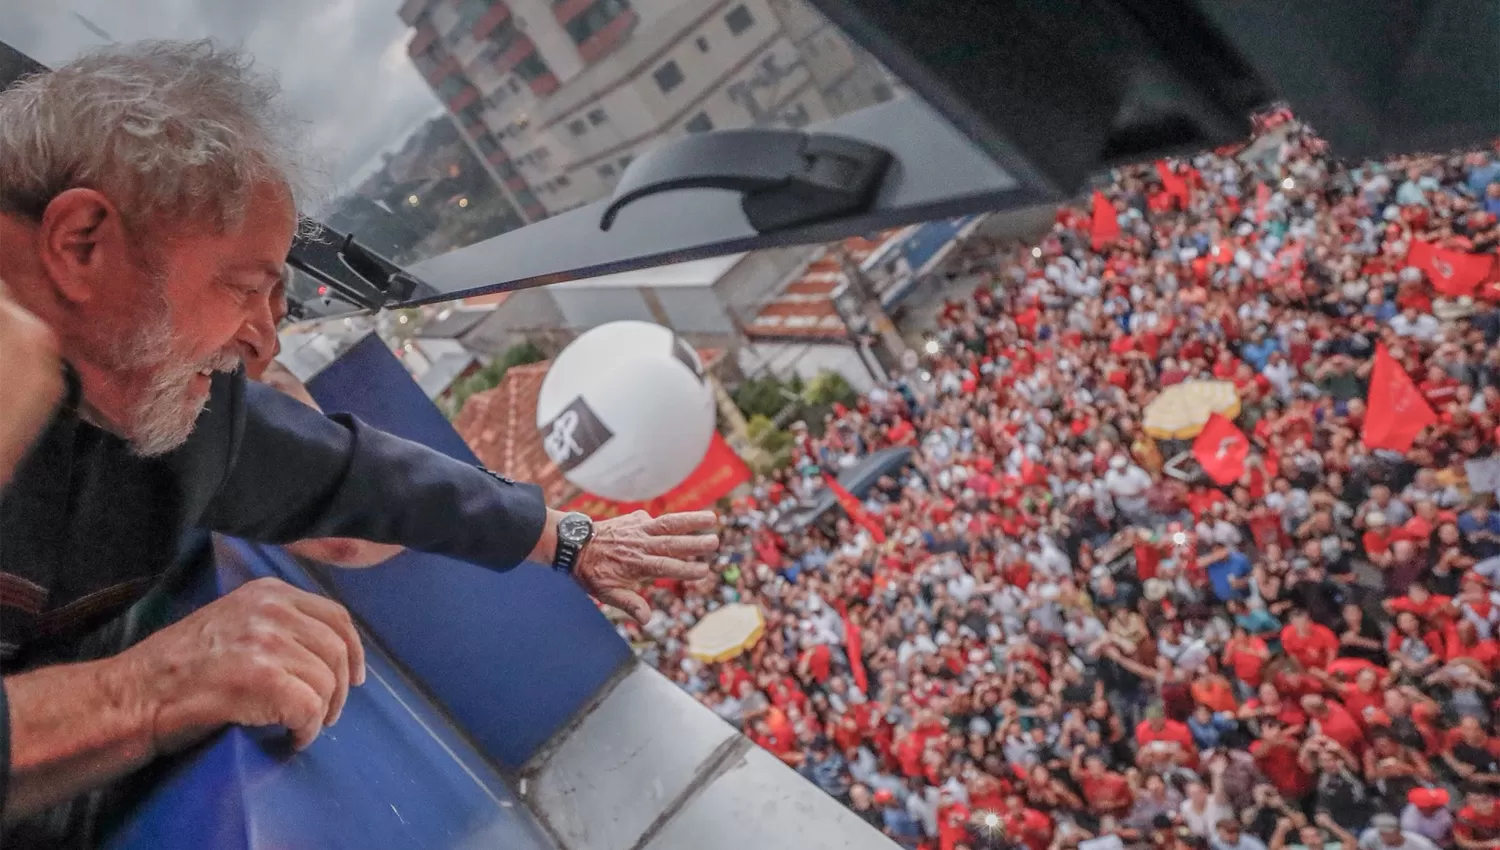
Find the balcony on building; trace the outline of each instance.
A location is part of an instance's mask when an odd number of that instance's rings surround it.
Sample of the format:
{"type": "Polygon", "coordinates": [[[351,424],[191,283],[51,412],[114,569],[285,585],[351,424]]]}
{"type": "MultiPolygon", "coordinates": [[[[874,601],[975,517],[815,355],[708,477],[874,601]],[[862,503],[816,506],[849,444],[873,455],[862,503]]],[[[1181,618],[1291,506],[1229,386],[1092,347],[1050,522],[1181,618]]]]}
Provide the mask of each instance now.
{"type": "Polygon", "coordinates": [[[628,38],[639,19],[637,13],[631,9],[625,9],[605,26],[578,45],[579,56],[586,62],[593,62],[610,53],[628,38]]]}
{"type": "Polygon", "coordinates": [[[479,93],[477,89],[471,85],[465,85],[463,89],[448,102],[448,107],[451,112],[457,113],[475,103],[479,100],[479,93]]]}
{"type": "Polygon", "coordinates": [[[471,32],[473,37],[476,41],[482,41],[488,38],[495,29],[511,18],[511,11],[507,2],[494,2],[490,9],[475,23],[471,32]]]}

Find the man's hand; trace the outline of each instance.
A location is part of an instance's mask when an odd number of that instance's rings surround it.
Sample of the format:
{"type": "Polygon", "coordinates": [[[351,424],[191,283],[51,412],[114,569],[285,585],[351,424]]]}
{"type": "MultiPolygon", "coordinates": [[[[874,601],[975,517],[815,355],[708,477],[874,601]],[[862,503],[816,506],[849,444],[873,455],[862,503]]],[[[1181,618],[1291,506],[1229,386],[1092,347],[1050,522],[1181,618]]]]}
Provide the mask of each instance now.
{"type": "Polygon", "coordinates": [[[336,723],[344,707],[349,686],[362,684],[365,678],[364,651],[358,634],[344,606],[272,578],[250,582],[154,635],[117,657],[117,663],[127,682],[139,688],[144,710],[150,714],[156,753],[182,747],[225,724],[287,727],[298,750],[312,744],[323,727],[336,723]]]}
{"type": "Polygon", "coordinates": [[[644,510],[629,514],[602,521],[596,525],[594,538],[584,549],[573,573],[586,590],[598,600],[623,611],[643,625],[650,620],[651,607],[638,591],[642,584],[661,578],[696,581],[709,575],[708,564],[700,562],[718,550],[717,516],[709,511],[669,514],[653,519],[644,510]]]}
{"type": "Polygon", "coordinates": [[[0,397],[0,488],[5,485],[37,436],[46,425],[63,392],[62,367],[57,340],[49,328],[34,316],[10,299],[4,284],[0,281],[0,384],[4,385],[0,397]]]}

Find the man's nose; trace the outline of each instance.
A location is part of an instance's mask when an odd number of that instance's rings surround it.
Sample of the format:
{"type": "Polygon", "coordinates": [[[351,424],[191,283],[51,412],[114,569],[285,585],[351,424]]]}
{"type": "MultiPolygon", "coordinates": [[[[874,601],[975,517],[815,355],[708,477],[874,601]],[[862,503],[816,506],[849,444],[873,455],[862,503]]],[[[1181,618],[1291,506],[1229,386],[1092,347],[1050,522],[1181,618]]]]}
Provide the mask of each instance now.
{"type": "Polygon", "coordinates": [[[250,363],[262,367],[273,359],[279,351],[279,340],[269,303],[263,303],[258,310],[247,318],[242,324],[235,340],[242,346],[245,359],[250,363]]]}

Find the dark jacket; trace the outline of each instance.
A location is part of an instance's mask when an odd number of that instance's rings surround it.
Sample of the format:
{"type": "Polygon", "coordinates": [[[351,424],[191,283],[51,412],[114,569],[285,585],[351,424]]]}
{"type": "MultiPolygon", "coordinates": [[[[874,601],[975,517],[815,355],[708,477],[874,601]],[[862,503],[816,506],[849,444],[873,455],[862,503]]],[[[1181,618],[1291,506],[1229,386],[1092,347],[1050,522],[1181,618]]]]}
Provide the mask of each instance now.
{"type": "MultiPolygon", "coordinates": [[[[376,430],[347,415],[325,416],[238,373],[215,376],[209,400],[190,439],[177,450],[156,458],[138,458],[123,440],[78,418],[75,404],[64,404],[0,498],[0,670],[13,673],[91,630],[144,595],[177,561],[179,543],[194,529],[206,529],[261,542],[282,543],[317,537],[351,537],[445,555],[502,570],[517,566],[539,541],[547,513],[539,489],[455,460],[423,446],[376,430]]],[[[0,802],[3,806],[9,761],[9,721],[0,687],[0,802]]]]}

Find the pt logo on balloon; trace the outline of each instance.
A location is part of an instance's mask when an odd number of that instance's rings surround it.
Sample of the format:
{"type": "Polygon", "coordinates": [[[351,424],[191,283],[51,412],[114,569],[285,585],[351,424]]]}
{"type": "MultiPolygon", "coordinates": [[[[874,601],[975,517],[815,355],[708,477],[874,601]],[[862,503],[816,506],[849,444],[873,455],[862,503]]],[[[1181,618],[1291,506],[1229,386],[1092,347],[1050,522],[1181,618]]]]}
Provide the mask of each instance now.
{"type": "Polygon", "coordinates": [[[564,471],[571,470],[589,458],[614,436],[613,432],[601,421],[582,397],[577,397],[542,429],[544,449],[551,461],[564,471]]]}

